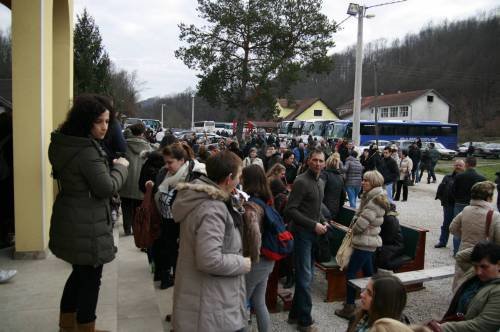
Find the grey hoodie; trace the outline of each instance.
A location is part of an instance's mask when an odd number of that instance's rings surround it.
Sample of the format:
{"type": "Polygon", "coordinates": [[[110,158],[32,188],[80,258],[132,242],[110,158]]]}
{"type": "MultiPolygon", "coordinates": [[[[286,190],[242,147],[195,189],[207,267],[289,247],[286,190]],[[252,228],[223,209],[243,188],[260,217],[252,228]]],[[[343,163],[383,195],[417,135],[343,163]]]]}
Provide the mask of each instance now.
{"type": "Polygon", "coordinates": [[[127,146],[126,157],[129,162],[129,174],[126,182],[123,186],[120,192],[120,196],[127,198],[139,200],[143,200],[143,193],[139,189],[139,180],[141,169],[146,160],[144,157],[145,153],[153,150],[151,146],[147,140],[141,137],[132,136],[132,137],[126,139],[127,146]]]}

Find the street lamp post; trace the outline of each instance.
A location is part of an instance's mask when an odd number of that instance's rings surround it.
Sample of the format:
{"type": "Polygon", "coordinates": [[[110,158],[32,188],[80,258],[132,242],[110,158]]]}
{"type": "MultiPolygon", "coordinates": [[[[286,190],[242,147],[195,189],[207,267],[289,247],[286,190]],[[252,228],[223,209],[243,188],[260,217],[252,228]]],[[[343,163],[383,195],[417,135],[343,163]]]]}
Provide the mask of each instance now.
{"type": "Polygon", "coordinates": [[[354,97],[353,108],[353,130],[352,137],[355,146],[360,146],[360,121],[361,99],[362,75],[363,49],[363,20],[365,11],[365,7],[361,6],[358,6],[358,28],[357,43],[356,54],[355,77],[354,97]]]}
{"type": "Polygon", "coordinates": [[[361,102],[362,72],[363,50],[363,18],[371,18],[375,15],[365,15],[368,8],[383,6],[408,1],[406,0],[398,0],[370,6],[361,6],[358,4],[350,3],[348,9],[347,14],[353,16],[358,16],[358,29],[356,55],[355,76],[354,98],[353,103],[353,123],[352,138],[356,146],[360,146],[360,120],[361,102]]]}
{"type": "Polygon", "coordinates": [[[194,103],[195,95],[193,92],[192,97],[192,101],[191,118],[191,130],[194,131],[194,103]]]}

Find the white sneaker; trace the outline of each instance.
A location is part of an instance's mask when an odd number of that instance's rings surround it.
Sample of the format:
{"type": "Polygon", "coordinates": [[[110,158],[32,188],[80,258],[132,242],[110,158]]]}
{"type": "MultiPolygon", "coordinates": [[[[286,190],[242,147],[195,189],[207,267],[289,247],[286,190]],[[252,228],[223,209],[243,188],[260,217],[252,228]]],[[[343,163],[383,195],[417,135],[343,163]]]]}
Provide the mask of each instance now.
{"type": "Polygon", "coordinates": [[[15,276],[17,273],[17,271],[15,270],[0,270],[0,283],[5,283],[15,276]]]}

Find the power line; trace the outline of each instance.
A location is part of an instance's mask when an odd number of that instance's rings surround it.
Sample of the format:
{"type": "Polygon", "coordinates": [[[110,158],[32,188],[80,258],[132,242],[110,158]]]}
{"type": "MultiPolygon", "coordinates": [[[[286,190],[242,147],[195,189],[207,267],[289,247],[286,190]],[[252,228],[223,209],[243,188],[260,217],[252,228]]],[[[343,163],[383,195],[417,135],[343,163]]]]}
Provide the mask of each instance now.
{"type": "Polygon", "coordinates": [[[382,6],[392,4],[404,2],[408,1],[406,0],[398,0],[400,1],[395,1],[383,3],[370,6],[366,6],[365,9],[369,9],[370,8],[382,6]]]}

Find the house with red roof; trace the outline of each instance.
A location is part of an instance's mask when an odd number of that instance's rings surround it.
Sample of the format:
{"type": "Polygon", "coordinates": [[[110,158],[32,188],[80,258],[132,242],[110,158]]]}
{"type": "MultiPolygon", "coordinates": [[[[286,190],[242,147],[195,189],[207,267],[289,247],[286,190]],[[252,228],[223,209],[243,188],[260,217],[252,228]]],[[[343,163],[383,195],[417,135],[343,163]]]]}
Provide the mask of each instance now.
{"type": "Polygon", "coordinates": [[[329,106],[324,101],[319,98],[309,98],[305,99],[292,101],[287,99],[277,99],[276,108],[279,118],[284,121],[305,120],[338,120],[339,118],[329,106]]]}
{"type": "MultiPolygon", "coordinates": [[[[410,121],[414,120],[423,121],[433,121],[448,122],[451,104],[442,96],[436,91],[432,89],[428,89],[388,94],[383,94],[376,96],[362,97],[360,120],[375,120],[375,111],[377,110],[378,116],[378,120],[403,120],[410,121]]],[[[338,107],[336,111],[341,119],[352,120],[353,114],[353,101],[351,100],[338,107]]]]}

